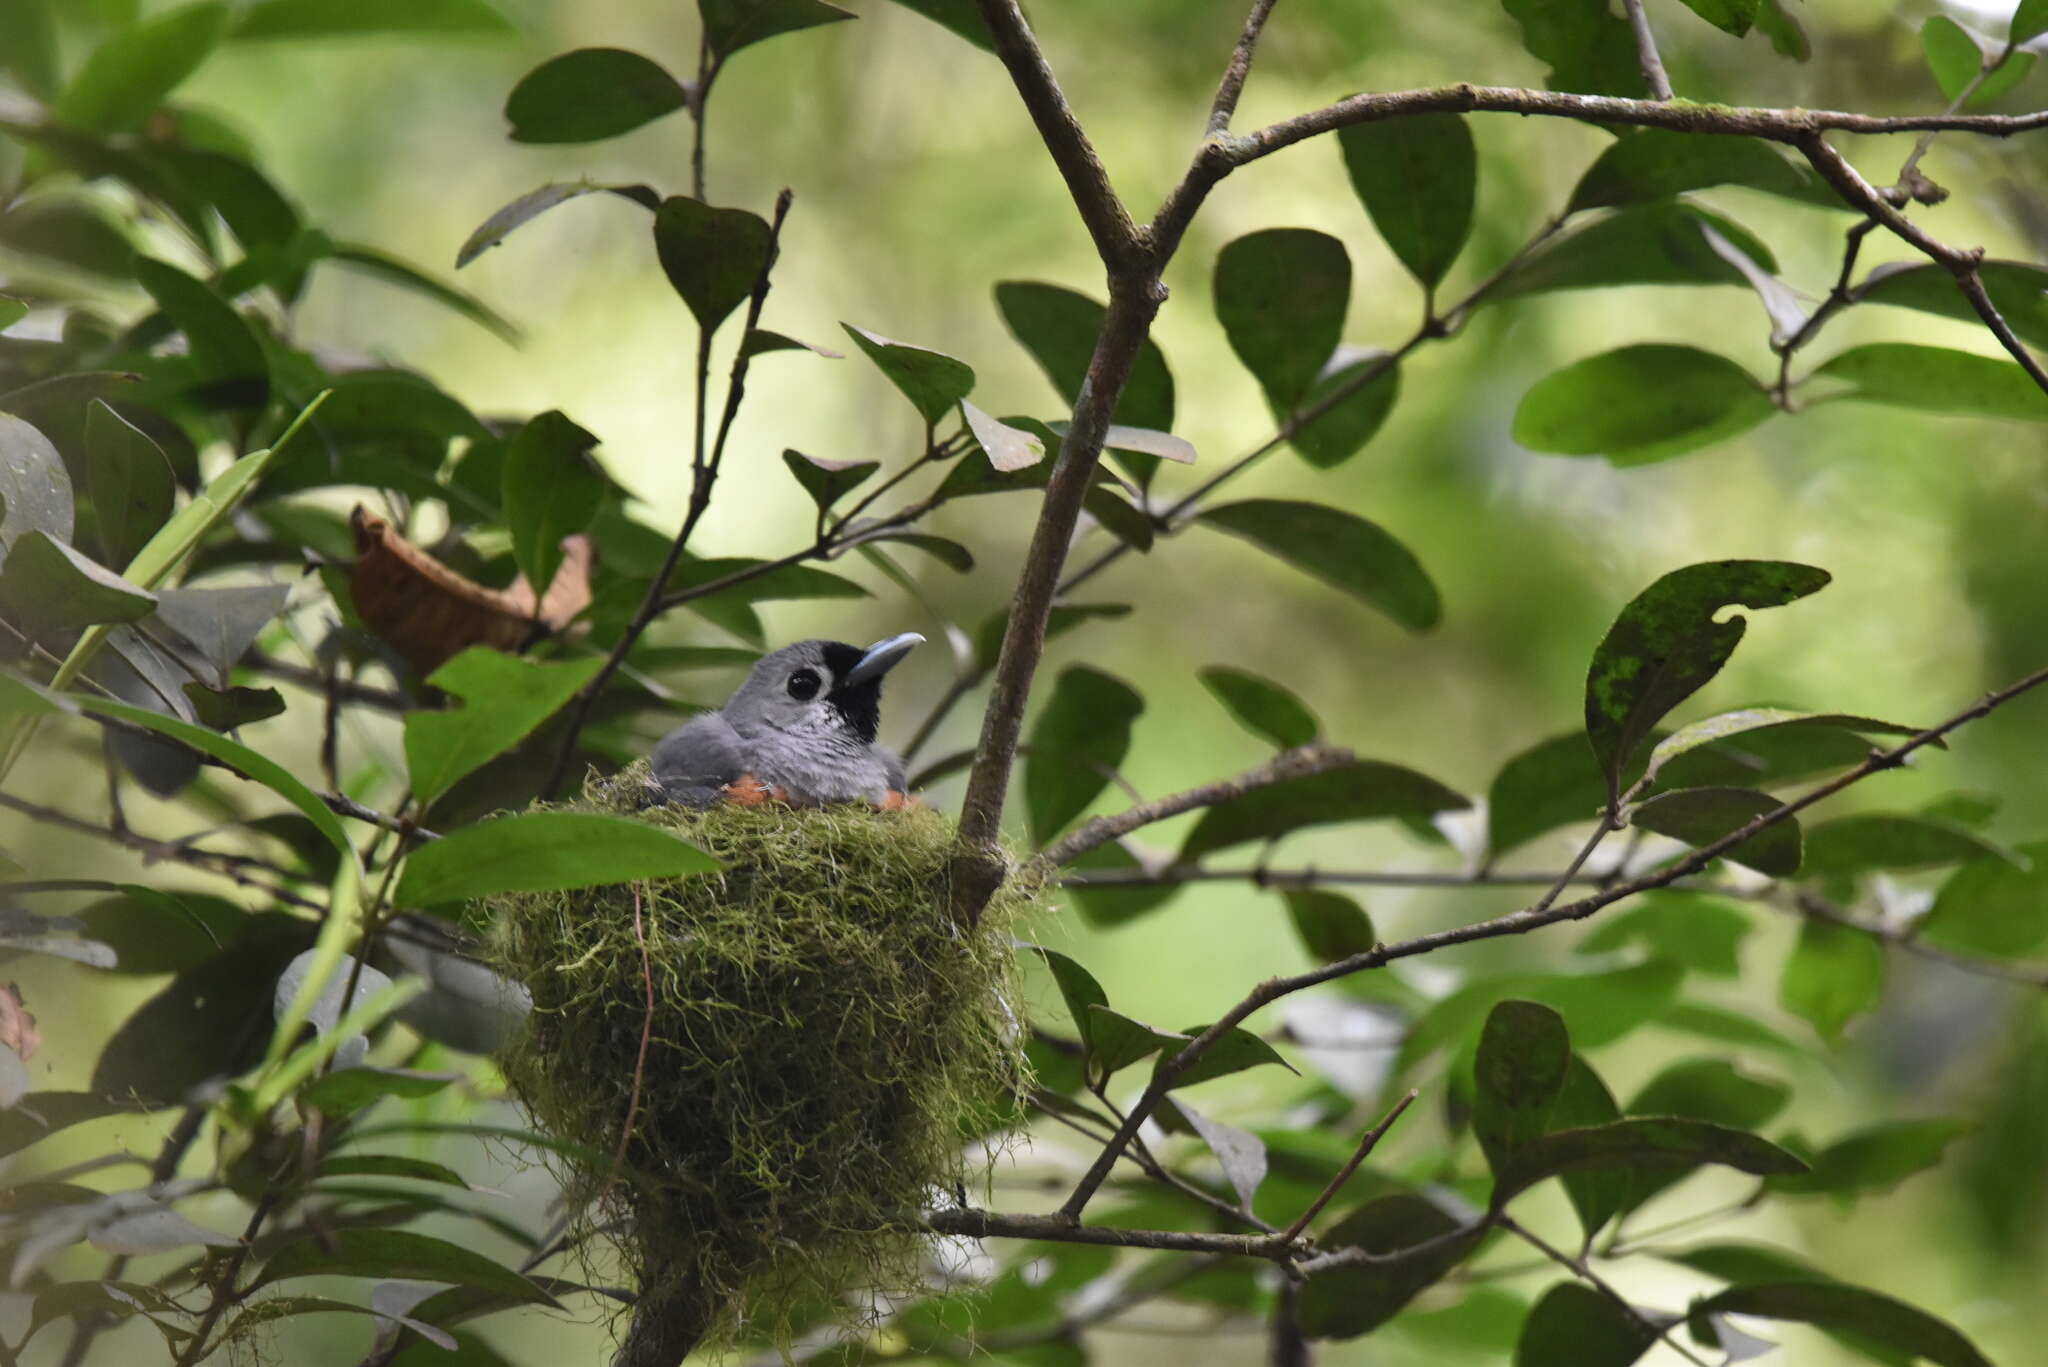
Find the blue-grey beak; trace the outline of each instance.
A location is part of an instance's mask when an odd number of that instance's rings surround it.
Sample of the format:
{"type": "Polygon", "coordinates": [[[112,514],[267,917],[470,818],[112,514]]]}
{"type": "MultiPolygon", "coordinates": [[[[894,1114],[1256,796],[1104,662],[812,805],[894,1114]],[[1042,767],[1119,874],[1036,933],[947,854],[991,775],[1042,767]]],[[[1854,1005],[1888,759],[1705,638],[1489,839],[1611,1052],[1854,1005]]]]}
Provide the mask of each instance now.
{"type": "Polygon", "coordinates": [[[840,687],[854,687],[880,678],[903,659],[911,650],[926,640],[920,633],[908,632],[885,639],[869,647],[855,665],[840,682],[840,687]]]}

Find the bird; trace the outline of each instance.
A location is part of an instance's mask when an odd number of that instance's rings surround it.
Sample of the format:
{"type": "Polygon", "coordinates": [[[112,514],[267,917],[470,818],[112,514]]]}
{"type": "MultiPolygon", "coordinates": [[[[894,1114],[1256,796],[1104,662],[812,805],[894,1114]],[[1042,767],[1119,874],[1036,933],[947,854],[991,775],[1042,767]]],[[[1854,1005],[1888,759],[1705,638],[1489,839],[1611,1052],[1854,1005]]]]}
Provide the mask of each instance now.
{"type": "Polygon", "coordinates": [[[877,742],[882,678],[926,638],[910,631],[862,648],[836,641],[806,640],[779,649],[757,660],[748,677],[719,710],[699,715],[665,735],[652,752],[650,803],[705,807],[727,802],[755,805],[776,800],[800,807],[865,801],[890,811],[910,805],[902,762],[893,751],[877,742]]]}

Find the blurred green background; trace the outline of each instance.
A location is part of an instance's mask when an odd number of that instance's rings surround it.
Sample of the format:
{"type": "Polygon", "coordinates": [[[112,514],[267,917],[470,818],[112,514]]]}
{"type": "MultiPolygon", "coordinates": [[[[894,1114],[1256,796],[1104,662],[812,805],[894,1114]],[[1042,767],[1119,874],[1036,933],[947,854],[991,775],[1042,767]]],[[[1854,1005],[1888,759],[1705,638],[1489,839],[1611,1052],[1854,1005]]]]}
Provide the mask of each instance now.
{"type": "MultiPolygon", "coordinates": [[[[1768,321],[1745,289],[1665,287],[1548,295],[1491,308],[1405,365],[1396,413],[1361,456],[1327,474],[1278,451],[1232,492],[1329,498],[1382,523],[1414,549],[1444,591],[1442,628],[1416,637],[1242,544],[1198,528],[1119,564],[1080,596],[1138,609],[1055,642],[1047,671],[1081,660],[1134,682],[1149,704],[1124,776],[1153,796],[1258,762],[1266,751],[1214,705],[1194,671],[1233,663],[1285,682],[1318,710],[1332,739],[1480,794],[1505,757],[1577,724],[1586,659],[1616,609],[1657,574],[1697,559],[1800,559],[1836,576],[1825,594],[1755,620],[1742,652],[1688,716],[1761,701],[1928,723],[2048,659],[2048,442],[2038,427],[1830,403],[1669,463],[1635,470],[1521,451],[1507,435],[1516,401],[1559,365],[1633,341],[1687,341],[1769,370],[1768,321]]],[[[745,54],[722,78],[710,115],[709,198],[764,213],[783,185],[797,195],[765,325],[842,350],[841,320],[968,359],[986,410],[1058,417],[1057,397],[993,308],[997,280],[1046,280],[1101,295],[1101,270],[999,63],[903,8],[857,0],[860,22],[793,35],[745,54]]],[[[684,0],[502,0],[521,32],[507,41],[353,41],[228,47],[182,93],[241,129],[311,221],[446,274],[470,229],[501,204],[551,178],[686,186],[689,127],[680,115],[593,148],[524,148],[504,140],[503,95],[536,62],[573,46],[633,47],[686,70],[696,23],[684,0]]],[[[295,323],[304,342],[419,369],[483,414],[561,408],[602,439],[601,458],[657,529],[674,527],[687,489],[691,326],[656,264],[639,210],[599,195],[547,214],[463,272],[462,282],[527,330],[520,348],[405,294],[333,272],[318,274],[295,323]]],[[[1853,1208],[1777,1204],[1716,1231],[1802,1249],[1823,1267],[1951,1318],[2000,1363],[2039,1361],[2044,1160],[2020,1113],[1931,1173],[1853,1208]]],[[[1169,494],[1263,440],[1272,420],[1207,307],[1209,270],[1222,243],[1263,226],[1316,226],[1345,240],[1355,268],[1347,343],[1394,346],[1416,326],[1421,299],[1351,196],[1334,143],[1322,139],[1250,167],[1217,190],[1172,267],[1157,329],[1201,465],[1160,476],[1169,494]]],[[[1897,957],[1884,1005],[1817,1062],[1768,1061],[1797,1091],[1784,1123],[1818,1139],[1884,1117],[2011,1112],[2043,1097],[2040,998],[1897,957]]],[[[1186,165],[1243,0],[1039,1],[1032,14],[1063,83],[1133,210],[1147,214],[1186,165]]],[[[1247,128],[1352,92],[1457,81],[1542,84],[1499,4],[1286,0],[1275,17],[1238,119],[1247,128]]],[[[757,365],[716,506],[695,550],[773,557],[801,544],[810,512],[778,454],[907,462],[920,440],[912,410],[865,364],[787,352],[757,365]]],[[[1718,101],[1908,112],[1943,106],[1918,50],[1927,4],[1804,0],[1814,59],[1797,66],[1653,2],[1677,89],[1718,101]]],[[[1121,1008],[1147,1021],[1208,1019],[1259,977],[1307,965],[1276,895],[1216,884],[1124,929],[1093,930],[1069,913],[1034,931],[1093,967],[1121,1008]]],[[[1003,603],[1029,527],[1021,498],[955,504],[933,526],[976,547],[974,574],[925,573],[922,604],[851,562],[873,601],[770,606],[771,640],[924,631],[934,642],[891,678],[883,735],[901,741],[946,685],[945,622],[972,628],[1003,603]]],[[[1481,114],[1479,224],[1445,291],[1461,295],[1556,211],[1607,137],[1590,127],[1481,114]]],[[[1902,807],[1957,787],[2004,795],[1994,834],[2031,838],[2048,815],[2048,705],[2035,699],[1967,729],[1953,746],[1838,803],[1902,807]]],[[[1946,240],[2039,260],[2048,223],[2047,143],[1949,138],[1925,164],[1956,196],[1915,216],[1946,240]]],[[[23,985],[48,1042],[31,1066],[39,1089],[81,1085],[98,1039],[152,987],[31,959],[23,985]]],[[[1099,1363],[1262,1362],[1258,1333],[1210,1332],[1204,1311],[1160,1301],[1093,1339],[1099,1363]]],[[[1763,237],[1810,300],[1832,285],[1849,217],[1734,190],[1703,197],[1763,237]]],[[[527,1314],[488,1321],[479,1335],[517,1364],[594,1360],[610,1341],[604,1323],[527,1314]]],[[[1289,839],[1276,865],[1454,868],[1455,859],[1397,834],[1340,832],[1289,839]]],[[[1858,340],[1910,340],[1996,351],[1981,330],[1899,310],[1860,309],[1832,323],[1805,365],[1858,340]]],[[[1387,939],[1507,910],[1513,893],[1384,891],[1364,899],[1387,939]]],[[[1433,955],[1408,976],[1438,990],[1463,974],[1563,961],[1580,931],[1567,928],[1433,955]]],[[[1741,981],[1720,986],[1722,1003],[1809,1038],[1775,1003],[1775,971],[1795,927],[1760,912],[1741,981]]],[[[0,841],[43,877],[104,876],[125,854],[0,817],[0,841]]],[[[350,1363],[368,1348],[367,1325],[331,1318],[300,1321],[271,1347],[277,1362],[350,1363]]],[[[1329,1364],[1491,1361],[1485,1353],[1394,1331],[1319,1351],[1329,1364]]],[[[97,770],[46,744],[18,781],[29,795],[76,810],[101,802],[97,770]]],[[[96,1121],[32,1160],[50,1166],[115,1145],[152,1153],[164,1116],[96,1121]]],[[[1650,1030],[1598,1056],[1618,1094],[1699,1045],[1650,1030]]],[[[538,1219],[546,1174],[473,1152],[464,1161],[522,1217],[538,1219]]],[[[1613,1278],[1636,1300],[1676,1306],[1696,1280],[1646,1258],[1616,1265],[1613,1278]]],[[[318,708],[299,708],[251,732],[258,745],[310,756],[318,708]]],[[[1739,1186],[1702,1176],[1661,1201],[1645,1224],[1714,1206],[1739,1186]]],[[[1427,1160],[1439,1098],[1429,1095],[1390,1148],[1396,1163],[1427,1160]]],[[[1017,1159],[1017,1181],[1086,1157],[1054,1131],[1017,1159]]],[[[1889,180],[1904,140],[1840,140],[1874,180],[1889,180]]],[[[148,1361],[148,1329],[102,1337],[94,1362],[148,1361]]],[[[1826,1340],[1785,1326],[1783,1362],[1836,1362],[1826,1340]]],[[[1576,845],[1566,832],[1514,857],[1524,867],[1556,867],[1576,845]]],[[[344,737],[357,752],[396,754],[396,730],[369,724],[344,737]]],[[[979,711],[966,707],[927,754],[971,746],[979,711]]],[[[1223,1119],[1274,1094],[1250,1082],[1209,1101],[1223,1119]]],[[[177,810],[136,799],[130,816],[161,830],[177,810]]],[[[725,643],[708,625],[674,621],[669,638],[725,643]]],[[[1002,1190],[998,1209],[1050,1206],[1036,1190],[1002,1190]]],[[[1497,1284],[1529,1294],[1552,1278],[1533,1267],[1497,1284]]],[[[2048,77],[2036,76],[2003,106],[2033,108],[2048,77]]],[[[194,875],[162,865],[135,876],[179,886],[194,875]]],[[[1878,233],[1864,264],[1905,256],[1878,233]]],[[[63,1268],[84,1276],[100,1255],[74,1249],[63,1268]]],[[[714,704],[734,679],[697,676],[714,704]]]]}

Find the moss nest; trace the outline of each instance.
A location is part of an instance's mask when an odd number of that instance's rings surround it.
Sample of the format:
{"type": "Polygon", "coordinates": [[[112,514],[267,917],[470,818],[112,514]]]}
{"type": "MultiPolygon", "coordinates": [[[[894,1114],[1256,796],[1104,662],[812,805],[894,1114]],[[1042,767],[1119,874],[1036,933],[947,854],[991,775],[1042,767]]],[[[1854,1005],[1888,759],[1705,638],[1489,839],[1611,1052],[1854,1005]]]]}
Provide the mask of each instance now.
{"type": "Polygon", "coordinates": [[[1010,926],[1036,890],[1006,885],[972,932],[956,929],[946,905],[953,824],[929,808],[885,813],[859,806],[796,810],[776,805],[633,811],[646,776],[636,768],[589,786],[575,810],[632,813],[684,836],[726,862],[720,873],[561,892],[508,894],[489,900],[496,965],[532,991],[530,1024],[500,1061],[514,1089],[543,1129],[586,1154],[557,1160],[568,1196],[582,1203],[588,1228],[606,1232],[650,1293],[692,1302],[706,1341],[729,1344],[742,1332],[782,1338],[821,1312],[854,1316],[849,1290],[905,1291],[919,1283],[926,1241],[907,1216],[987,1175],[989,1151],[977,1142],[1012,1112],[1027,1078],[1016,1016],[1010,926]],[[644,1027],[650,1040],[631,1133],[622,1145],[644,1027]],[[634,927],[637,896],[653,988],[651,1023],[641,940],[634,927]]]}

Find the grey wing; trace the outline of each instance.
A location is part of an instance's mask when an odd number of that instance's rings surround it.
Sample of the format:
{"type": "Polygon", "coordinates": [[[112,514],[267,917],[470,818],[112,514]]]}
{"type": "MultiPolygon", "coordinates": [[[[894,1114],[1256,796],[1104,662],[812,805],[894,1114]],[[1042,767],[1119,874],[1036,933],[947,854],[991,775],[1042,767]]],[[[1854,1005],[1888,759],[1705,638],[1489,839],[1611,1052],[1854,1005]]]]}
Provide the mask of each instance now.
{"type": "Polygon", "coordinates": [[[708,806],[720,800],[721,790],[746,772],[739,738],[721,713],[702,714],[667,734],[656,746],[651,757],[654,778],[663,791],[665,801],[691,806],[708,806]]]}

